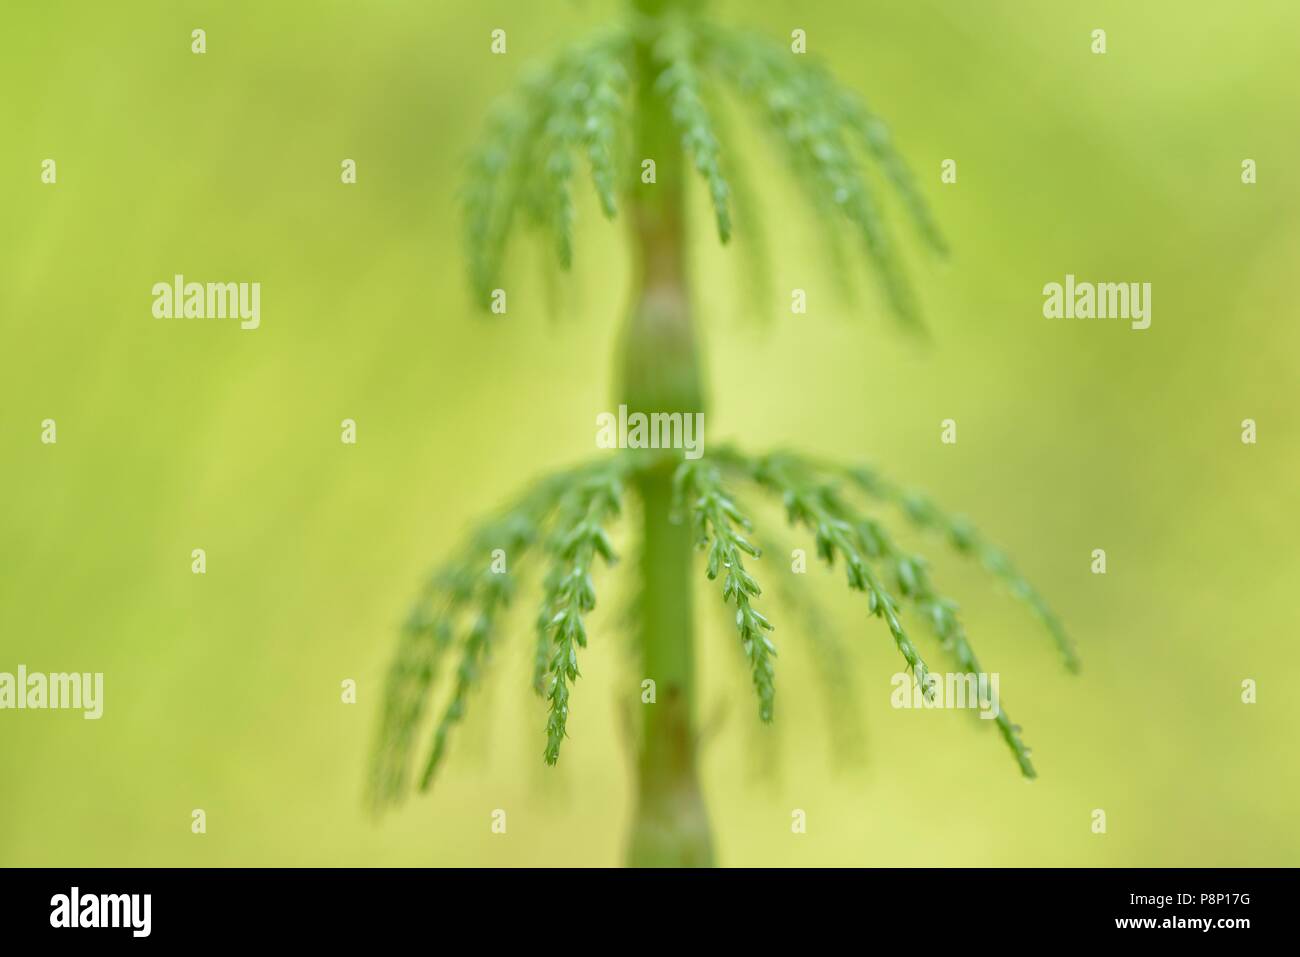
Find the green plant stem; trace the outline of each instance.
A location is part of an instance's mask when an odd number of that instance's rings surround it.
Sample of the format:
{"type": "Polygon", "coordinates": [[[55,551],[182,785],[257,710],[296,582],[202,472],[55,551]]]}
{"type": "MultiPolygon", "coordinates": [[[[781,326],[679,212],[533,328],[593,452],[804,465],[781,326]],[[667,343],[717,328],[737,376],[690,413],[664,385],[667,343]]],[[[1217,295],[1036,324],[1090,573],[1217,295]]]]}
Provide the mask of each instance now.
{"type": "Polygon", "coordinates": [[[705,0],[631,0],[631,6],[638,12],[649,15],[661,15],[674,10],[693,11],[703,7],[705,0]]]}
{"type": "Polygon", "coordinates": [[[663,67],[654,50],[656,39],[653,34],[638,41],[636,55],[636,157],[656,162],[656,183],[643,183],[638,177],[629,196],[636,276],[631,310],[623,332],[621,346],[622,396],[631,411],[702,412],[704,402],[697,342],[693,325],[686,262],[685,189],[689,166],[667,102],[654,87],[663,67]]]}
{"type": "Polygon", "coordinates": [[[645,475],[638,485],[643,503],[644,529],[642,561],[643,609],[639,639],[643,676],[655,680],[655,702],[641,705],[643,717],[637,762],[637,796],[628,857],[631,866],[711,866],[712,849],[708,820],[698,776],[695,720],[696,688],[691,605],[692,543],[689,525],[671,522],[672,492],[669,473],[658,471],[645,475]]]}
{"type": "MultiPolygon", "coordinates": [[[[636,758],[636,803],[627,860],[631,866],[711,866],[712,844],[698,773],[695,715],[697,709],[692,617],[692,539],[689,524],[672,516],[672,458],[641,471],[636,486],[643,505],[642,616],[638,637],[642,676],[655,682],[655,703],[640,704],[643,719],[636,758]]],[[[703,393],[686,269],[684,188],[688,165],[666,101],[653,89],[661,69],[651,33],[637,44],[637,110],[636,147],[638,157],[656,160],[657,183],[634,183],[629,197],[637,284],[622,339],[620,400],[633,412],[703,412],[703,393]]]]}

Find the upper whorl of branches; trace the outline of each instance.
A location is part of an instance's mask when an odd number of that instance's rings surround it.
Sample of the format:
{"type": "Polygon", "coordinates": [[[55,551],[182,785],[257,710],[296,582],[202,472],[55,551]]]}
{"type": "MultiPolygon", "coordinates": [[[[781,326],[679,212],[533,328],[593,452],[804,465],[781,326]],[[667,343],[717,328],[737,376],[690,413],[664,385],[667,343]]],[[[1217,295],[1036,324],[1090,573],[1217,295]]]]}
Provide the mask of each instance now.
{"type": "Polygon", "coordinates": [[[815,62],[759,37],[712,28],[707,31],[707,46],[716,70],[748,101],[758,109],[767,127],[780,145],[795,176],[815,206],[836,209],[861,240],[882,281],[892,310],[906,324],[920,322],[915,299],[874,191],[862,168],[863,153],[876,162],[894,185],[927,242],[938,253],[946,252],[945,244],[904,163],[891,146],[887,127],[815,62]]]}
{"type": "Polygon", "coordinates": [[[526,79],[515,97],[496,106],[485,134],[471,158],[462,197],[471,282],[476,296],[482,296],[497,285],[509,235],[520,211],[532,224],[550,233],[562,268],[570,266],[574,207],[571,192],[574,153],[584,153],[605,215],[615,216],[618,185],[618,151],[628,74],[629,35],[617,31],[563,53],[552,64],[526,79]]]}
{"type": "Polygon", "coordinates": [[[622,192],[655,188],[637,180],[643,157],[631,156],[626,145],[639,122],[630,93],[634,82],[663,98],[688,158],[703,180],[713,206],[719,238],[725,243],[732,232],[733,189],[724,170],[737,170],[737,150],[723,138],[716,111],[716,89],[725,84],[754,107],[786,157],[795,176],[818,211],[833,210],[860,240],[882,283],[891,310],[907,324],[919,324],[919,309],[866,167],[874,167],[891,184],[928,247],[941,254],[947,250],[933,218],[882,121],[812,59],[758,36],[730,31],[693,16],[646,17],[562,53],[554,62],[524,81],[516,95],[493,112],[484,138],[471,158],[463,199],[473,295],[483,304],[498,285],[507,242],[519,214],[549,238],[562,269],[570,268],[575,210],[572,187],[577,162],[585,157],[603,214],[614,217],[622,192]],[[650,75],[638,74],[636,52],[640,44],[649,48],[650,75]]]}

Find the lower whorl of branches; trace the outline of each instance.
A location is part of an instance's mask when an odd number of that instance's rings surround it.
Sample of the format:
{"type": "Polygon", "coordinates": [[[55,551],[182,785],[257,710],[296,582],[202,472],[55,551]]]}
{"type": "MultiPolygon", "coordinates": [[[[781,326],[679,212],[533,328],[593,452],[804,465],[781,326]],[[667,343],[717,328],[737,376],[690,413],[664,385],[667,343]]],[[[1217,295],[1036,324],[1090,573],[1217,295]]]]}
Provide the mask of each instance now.
{"type": "MultiPolygon", "coordinates": [[[[545,478],[472,535],[460,553],[429,579],[404,628],[389,675],[371,773],[371,794],[378,805],[398,800],[407,789],[410,767],[430,706],[441,661],[450,653],[460,654],[445,706],[436,722],[418,785],[427,789],[444,759],[451,729],[465,717],[471,693],[483,677],[517,584],[517,570],[546,562],[534,652],[533,686],[547,702],[545,761],[555,764],[567,731],[573,685],[579,675],[578,652],[587,645],[586,617],[596,606],[595,566],[615,562],[608,529],[624,508],[625,489],[646,460],[625,453],[545,478]]],[[[865,595],[869,614],[881,620],[916,681],[926,689],[930,670],[903,620],[912,613],[934,633],[942,649],[965,674],[982,672],[957,613],[957,605],[937,591],[924,558],[900,548],[879,517],[870,514],[860,500],[899,506],[916,526],[941,532],[958,553],[977,559],[1032,609],[1057,644],[1069,669],[1077,669],[1078,658],[1059,620],[999,550],[982,538],[965,520],[940,511],[932,502],[894,485],[872,470],[836,466],[785,452],[752,458],[728,447],[678,467],[674,480],[676,520],[691,522],[698,545],[706,552],[705,575],[721,584],[721,599],[735,610],[735,622],[763,721],[773,719],[776,694],[773,625],[754,605],[762,593],[755,573],[762,554],[753,542],[754,522],[737,502],[731,484],[779,499],[792,526],[811,535],[818,556],[829,566],[842,566],[850,589],[865,595]]],[[[1035,776],[1028,750],[999,702],[995,723],[1025,776],[1035,776]]]]}

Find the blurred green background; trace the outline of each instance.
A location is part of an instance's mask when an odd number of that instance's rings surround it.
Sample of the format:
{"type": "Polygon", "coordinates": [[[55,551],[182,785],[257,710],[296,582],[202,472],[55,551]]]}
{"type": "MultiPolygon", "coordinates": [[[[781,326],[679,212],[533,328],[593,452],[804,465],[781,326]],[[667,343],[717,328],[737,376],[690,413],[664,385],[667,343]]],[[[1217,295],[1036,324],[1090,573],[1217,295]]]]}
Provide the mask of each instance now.
{"type": "MultiPolygon", "coordinates": [[[[583,177],[575,271],[554,283],[532,243],[515,244],[508,317],[477,317],[468,301],[454,192],[489,103],[537,62],[616,14],[615,2],[80,2],[10,0],[0,17],[0,204],[0,670],[104,671],[106,716],[94,723],[73,712],[0,712],[0,865],[618,864],[630,808],[630,770],[616,717],[634,687],[613,590],[596,617],[561,766],[542,767],[544,708],[526,687],[533,601],[527,598],[433,792],[374,822],[360,800],[385,667],[410,598],[473,522],[537,474],[593,454],[594,415],[611,404],[610,360],[628,289],[623,224],[602,221],[583,177]],[[151,318],[151,285],[178,272],[194,279],[262,282],[262,328],[151,318]],[[489,56],[489,31],[508,29],[509,55],[489,56]],[[358,185],[339,184],[341,159],[357,160],[358,185]],[[207,549],[207,576],[190,574],[191,548],[207,549]],[[358,445],[339,443],[341,419],[358,421],[358,445]],[[39,443],[42,419],[58,420],[58,445],[39,443]],[[190,834],[190,809],[206,809],[208,834],[190,834]],[[42,159],[57,159],[58,185],[40,184],[42,159]],[[340,703],[343,678],[358,680],[359,704],[340,703]],[[191,29],[207,30],[208,53],[190,53],[191,29]],[[494,808],[509,812],[507,835],[489,831],[494,808]]],[[[1299,9],[1292,0],[1265,2],[782,2],[729,0],[714,15],[782,38],[802,27],[813,52],[889,120],[955,250],[945,265],[923,255],[894,208],[934,336],[928,349],[897,336],[864,269],[849,300],[826,268],[816,221],[757,136],[741,135],[774,250],[772,323],[755,322],[744,257],[719,247],[699,215],[695,271],[714,396],[707,438],[866,460],[970,517],[1008,550],[1064,617],[1084,656],[1083,674],[1070,678],[1024,607],[922,538],[1034,754],[1041,779],[1025,783],[994,731],[957,713],[892,711],[889,679],[901,666],[888,635],[819,568],[808,576],[852,654],[863,743],[858,761],[840,755],[798,619],[772,608],[781,649],[776,726],[759,729],[740,653],[711,590],[697,603],[708,735],[703,771],[721,863],[735,865],[1294,865],[1300,862],[1300,660],[1296,632],[1300,191],[1299,9]],[[1153,326],[1043,319],[1041,287],[1070,271],[1083,279],[1153,283],[1153,326]],[[809,315],[787,315],[792,287],[809,290],[809,315]],[[958,445],[939,444],[940,419],[958,421],[958,445]],[[1091,549],[1107,549],[1109,574],[1089,573],[1091,549]],[[939,185],[942,159],[958,160],[958,184],[939,185]],[[1089,53],[1091,29],[1107,29],[1109,53],[1089,53]],[[790,809],[808,812],[808,834],[791,835],[790,809]],[[1239,182],[1245,157],[1258,161],[1258,185],[1239,182]],[[1245,417],[1259,422],[1258,445],[1240,443],[1245,417]],[[1258,681],[1258,704],[1240,703],[1242,679],[1258,681]],[[1106,809],[1108,834],[1090,832],[1092,809],[1106,809]]]]}

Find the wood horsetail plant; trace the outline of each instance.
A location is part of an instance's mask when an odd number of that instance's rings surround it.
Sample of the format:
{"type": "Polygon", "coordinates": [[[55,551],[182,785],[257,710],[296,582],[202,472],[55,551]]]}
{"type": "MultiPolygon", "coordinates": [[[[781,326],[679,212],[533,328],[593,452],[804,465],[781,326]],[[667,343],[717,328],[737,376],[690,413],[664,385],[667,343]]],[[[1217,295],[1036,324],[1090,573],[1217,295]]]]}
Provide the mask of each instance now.
{"type": "MultiPolygon", "coordinates": [[[[838,565],[893,642],[919,688],[934,690],[914,625],[922,624],[961,673],[982,672],[953,602],[937,589],[924,558],[899,546],[877,512],[894,508],[915,526],[935,532],[1002,581],[1039,617],[1071,671],[1079,664],[1061,623],[1005,556],[964,521],[871,469],[838,466],[793,453],[754,455],[727,446],[685,461],[662,451],[623,451],[543,479],[470,537],[465,548],[430,579],[404,628],[389,677],[370,786],[380,806],[430,786],[492,654],[516,588],[515,569],[538,568],[542,586],[536,621],[534,685],[546,708],[544,759],[553,766],[561,756],[587,634],[586,619],[597,603],[596,573],[616,560],[609,533],[631,498],[639,504],[636,635],[640,673],[656,683],[656,704],[645,708],[636,747],[636,803],[627,859],[634,865],[709,865],[714,859],[698,775],[692,550],[704,550],[704,579],[731,612],[762,722],[773,721],[777,699],[775,628],[760,604],[761,540],[736,493],[774,497],[828,566],[838,565]],[[435,680],[451,656],[446,701],[431,718],[435,680]],[[508,567],[491,561],[498,548],[510,557],[508,567]]],[[[495,112],[471,166],[463,203],[475,298],[487,303],[497,287],[507,241],[518,216],[548,237],[563,268],[572,261],[573,185],[580,165],[587,166],[603,213],[628,217],[637,278],[620,345],[618,401],[630,409],[685,414],[704,410],[703,378],[688,285],[686,191],[692,165],[707,189],[719,239],[730,240],[736,170],[716,119],[716,99],[723,86],[754,108],[811,201],[858,236],[896,317],[911,328],[920,326],[915,301],[865,169],[874,168],[894,189],[927,245],[942,254],[945,245],[882,121],[808,58],[758,37],[733,32],[703,18],[699,0],[633,0],[625,23],[563,53],[495,112]],[[654,159],[654,182],[635,176],[642,159],[654,159]]],[[[1000,702],[995,723],[1024,776],[1035,776],[1028,750],[1000,702]]]]}

